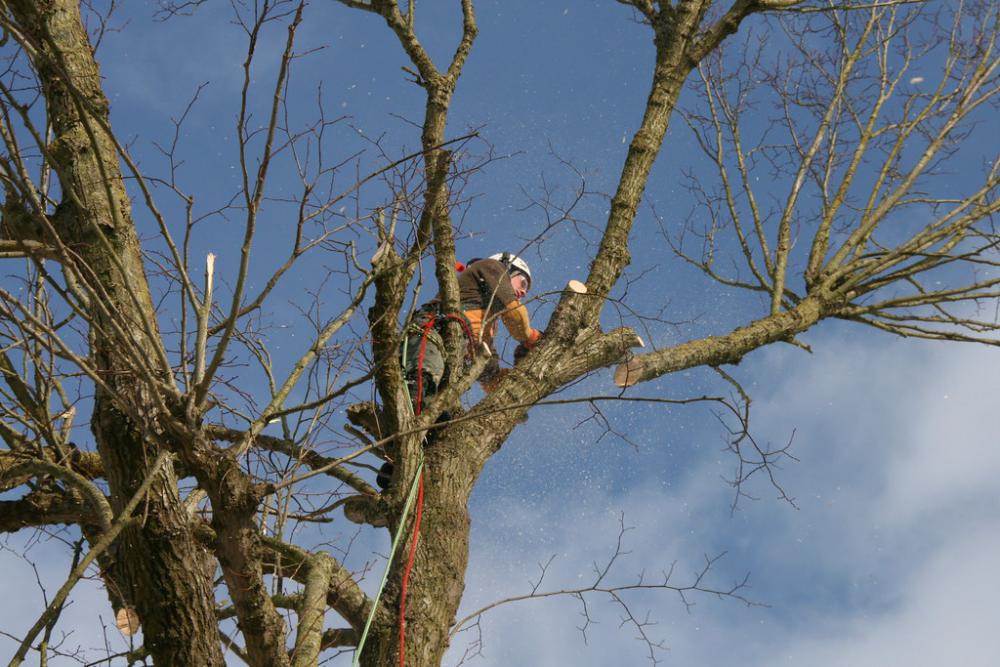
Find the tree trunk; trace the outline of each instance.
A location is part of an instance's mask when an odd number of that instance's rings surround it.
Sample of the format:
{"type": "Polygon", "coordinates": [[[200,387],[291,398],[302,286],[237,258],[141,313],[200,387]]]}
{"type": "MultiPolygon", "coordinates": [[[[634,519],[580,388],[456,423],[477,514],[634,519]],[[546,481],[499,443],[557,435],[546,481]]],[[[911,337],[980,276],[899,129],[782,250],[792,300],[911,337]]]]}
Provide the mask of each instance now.
{"type": "Polygon", "coordinates": [[[213,512],[212,523],[217,535],[216,553],[238,618],[238,626],[244,637],[247,663],[252,667],[285,667],[290,664],[287,652],[284,621],[276,611],[265,583],[260,556],[262,552],[259,527],[256,522],[256,513],[260,501],[249,480],[236,463],[221,453],[210,467],[214,471],[211,476],[203,475],[198,479],[209,495],[213,512]]]}
{"type": "MultiPolygon", "coordinates": [[[[410,667],[438,667],[449,645],[449,632],[454,621],[464,589],[464,578],[468,562],[470,520],[468,510],[468,498],[479,471],[470,457],[455,457],[443,441],[427,447],[424,471],[424,495],[419,539],[409,580],[405,616],[405,666],[410,667]]],[[[412,536],[414,508],[399,547],[382,603],[389,611],[387,621],[373,631],[360,657],[363,667],[389,667],[400,664],[399,585],[408,560],[412,536]]]]}
{"type": "MultiPolygon", "coordinates": [[[[160,447],[154,423],[164,415],[149,381],[151,373],[164,387],[173,384],[168,371],[155,361],[165,359],[115,147],[105,131],[109,121],[108,102],[100,86],[100,74],[75,0],[9,0],[6,6],[31,46],[31,56],[44,92],[54,139],[49,156],[61,183],[62,201],[52,218],[53,230],[62,242],[72,248],[76,271],[83,277],[92,295],[89,316],[93,346],[93,363],[104,384],[97,387],[91,428],[103,461],[113,509],[118,513],[141,484],[160,447]],[[140,369],[136,359],[153,360],[140,369]]],[[[144,630],[145,646],[158,666],[223,665],[214,607],[211,571],[203,567],[205,552],[194,542],[172,467],[166,465],[147,495],[140,524],[125,529],[114,550],[116,564],[107,583],[119,587],[122,597],[137,609],[144,630]]]]}

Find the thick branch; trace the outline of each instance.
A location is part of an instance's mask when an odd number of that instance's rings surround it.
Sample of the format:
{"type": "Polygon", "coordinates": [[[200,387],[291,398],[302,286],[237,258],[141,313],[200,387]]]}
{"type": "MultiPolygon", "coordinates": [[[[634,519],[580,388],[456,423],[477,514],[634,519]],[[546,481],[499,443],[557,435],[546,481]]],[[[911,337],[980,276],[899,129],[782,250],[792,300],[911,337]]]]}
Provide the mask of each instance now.
{"type": "MultiPolygon", "coordinates": [[[[327,553],[326,557],[331,569],[326,603],[345,619],[356,630],[360,630],[363,626],[372,602],[361,589],[349,571],[327,553]]],[[[274,573],[289,577],[301,583],[305,583],[309,562],[313,555],[297,546],[291,545],[274,538],[263,537],[262,545],[266,550],[263,558],[265,566],[274,573]]]]}
{"type": "Polygon", "coordinates": [[[323,625],[326,608],[326,599],[335,565],[332,558],[321,552],[309,559],[305,581],[303,598],[298,612],[299,620],[292,663],[292,667],[309,667],[316,664],[323,645],[323,625]]]}
{"type": "Polygon", "coordinates": [[[46,492],[35,490],[18,500],[8,501],[0,501],[0,532],[15,532],[23,528],[65,524],[73,525],[86,524],[97,526],[99,522],[98,517],[82,500],[60,492],[46,492]]]}
{"type": "Polygon", "coordinates": [[[808,329],[830,313],[826,304],[815,295],[810,295],[791,309],[757,320],[726,335],[695,340],[637,356],[626,364],[623,386],[628,386],[655,378],[665,374],[699,366],[717,366],[725,364],[738,364],[747,353],[770,343],[791,339],[797,334],[808,329]]]}
{"type": "Polygon", "coordinates": [[[47,461],[36,460],[21,463],[11,468],[7,473],[14,479],[24,474],[39,475],[50,475],[62,480],[80,493],[89,505],[103,532],[109,530],[114,515],[106,497],[93,483],[78,473],[66,467],[47,461]]]}

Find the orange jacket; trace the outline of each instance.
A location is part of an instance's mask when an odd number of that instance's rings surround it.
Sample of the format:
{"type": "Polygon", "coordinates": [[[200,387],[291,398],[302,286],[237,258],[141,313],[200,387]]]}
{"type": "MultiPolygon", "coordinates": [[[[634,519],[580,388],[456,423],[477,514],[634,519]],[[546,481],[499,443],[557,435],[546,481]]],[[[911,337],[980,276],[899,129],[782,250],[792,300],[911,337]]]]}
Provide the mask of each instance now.
{"type": "Polygon", "coordinates": [[[532,327],[526,307],[518,301],[511,285],[507,269],[501,262],[491,259],[481,259],[472,263],[459,275],[458,282],[463,311],[470,323],[473,335],[491,346],[496,333],[496,323],[498,318],[502,320],[513,338],[530,349],[539,340],[541,333],[532,327]]]}

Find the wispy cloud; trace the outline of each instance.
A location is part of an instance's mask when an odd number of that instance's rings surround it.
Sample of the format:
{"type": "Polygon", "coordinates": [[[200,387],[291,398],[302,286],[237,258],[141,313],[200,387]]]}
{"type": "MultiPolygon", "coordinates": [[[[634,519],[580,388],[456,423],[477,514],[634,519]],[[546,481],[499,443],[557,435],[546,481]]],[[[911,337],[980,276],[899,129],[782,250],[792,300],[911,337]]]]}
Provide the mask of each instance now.
{"type": "MultiPolygon", "coordinates": [[[[657,452],[649,450],[646,480],[622,494],[584,489],[585,502],[560,502],[559,494],[526,502],[515,493],[483,501],[475,520],[487,522],[474,551],[466,608],[525,589],[539,562],[556,553],[551,584],[556,589],[588,578],[592,563],[610,552],[618,508],[636,529],[627,535],[629,555],[621,561],[621,578],[651,572],[679,557],[678,575],[692,573],[702,553],[730,552],[717,571],[718,582],[735,582],[743,571],[753,570],[751,595],[771,606],[751,609],[703,597],[689,614],[673,595],[645,595],[635,601],[635,612],[650,610],[653,634],[671,647],[659,656],[669,664],[813,665],[992,665],[1000,647],[992,606],[1000,587],[992,571],[1000,551],[1000,506],[994,481],[1000,471],[1000,448],[995,446],[998,418],[994,405],[1000,382],[989,370],[990,354],[979,348],[903,343],[875,336],[849,344],[828,336],[817,343],[814,356],[780,348],[762,353],[742,373],[757,379],[755,430],[762,437],[780,442],[794,429],[800,463],[782,472],[801,509],[793,511],[760,486],[761,501],[745,503],[733,518],[728,514],[729,491],[716,475],[721,466],[714,452],[691,465],[677,485],[658,484],[657,452]]],[[[646,652],[613,603],[594,599],[591,611],[602,623],[591,627],[589,647],[581,639],[578,600],[521,603],[490,615],[483,623],[486,647],[478,665],[643,664],[646,652]]],[[[458,641],[451,655],[456,663],[465,645],[458,641]]]]}

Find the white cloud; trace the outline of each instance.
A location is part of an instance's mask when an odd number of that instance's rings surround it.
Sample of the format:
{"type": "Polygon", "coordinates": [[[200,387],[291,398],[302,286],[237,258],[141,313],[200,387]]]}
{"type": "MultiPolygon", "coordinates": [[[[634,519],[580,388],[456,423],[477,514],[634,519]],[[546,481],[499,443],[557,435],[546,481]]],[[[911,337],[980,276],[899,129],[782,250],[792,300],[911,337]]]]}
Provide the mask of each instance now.
{"type": "MultiPolygon", "coordinates": [[[[799,500],[799,512],[775,501],[765,487],[755,487],[764,500],[745,504],[734,518],[728,516],[729,492],[716,474],[720,468],[713,453],[692,464],[674,486],[664,486],[655,450],[642,452],[648,468],[645,482],[616,495],[606,488],[519,498],[515,489],[476,506],[477,535],[465,610],[504,595],[523,592],[537,561],[558,552],[552,586],[570,586],[575,572],[585,581],[592,561],[606,554],[618,507],[637,528],[626,537],[631,554],[622,561],[621,576],[651,571],[675,558],[684,559],[677,573],[689,573],[702,553],[731,550],[718,569],[719,581],[735,581],[743,571],[752,570],[752,596],[772,606],[750,609],[702,597],[689,615],[672,595],[642,596],[635,610],[649,609],[659,625],[651,629],[671,647],[661,658],[668,664],[811,665],[992,665],[1000,647],[991,606],[1000,591],[993,569],[1000,554],[1000,506],[994,482],[1000,472],[1000,449],[994,446],[1000,425],[994,406],[1000,383],[991,351],[973,347],[906,343],[880,337],[849,343],[830,339],[817,341],[815,356],[780,347],[763,353],[739,374],[757,379],[755,427],[762,438],[782,442],[795,427],[796,452],[803,461],[782,471],[784,483],[799,500]]],[[[488,614],[483,624],[487,649],[479,665],[641,664],[648,662],[632,628],[622,628],[614,605],[594,599],[592,610],[600,619],[588,648],[580,640],[578,606],[570,600],[520,603],[488,614]]],[[[464,644],[459,640],[450,655],[456,663],[464,644]]],[[[535,441],[523,447],[559,446],[535,441]]],[[[568,462],[566,476],[579,477],[568,462]]]]}
{"type": "Polygon", "coordinates": [[[894,591],[900,597],[882,613],[827,618],[803,638],[788,637],[775,654],[761,658],[756,664],[788,664],[821,666],[882,667],[887,665],[989,667],[995,664],[1000,651],[1000,635],[996,631],[996,601],[1000,593],[1000,582],[994,574],[1000,550],[1000,520],[967,524],[947,536],[947,541],[915,555],[922,565],[894,591]]]}

